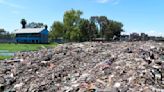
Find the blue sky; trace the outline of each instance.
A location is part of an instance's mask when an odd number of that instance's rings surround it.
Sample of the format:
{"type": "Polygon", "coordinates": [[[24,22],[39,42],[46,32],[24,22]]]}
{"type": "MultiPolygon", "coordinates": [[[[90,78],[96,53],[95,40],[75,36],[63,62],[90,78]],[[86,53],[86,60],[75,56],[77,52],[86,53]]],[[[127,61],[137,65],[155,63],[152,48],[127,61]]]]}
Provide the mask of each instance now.
{"type": "Polygon", "coordinates": [[[138,32],[138,33],[143,32],[147,33],[150,35],[164,36],[164,0],[0,0],[0,28],[4,28],[6,30],[11,32],[17,29],[21,28],[20,21],[23,17],[24,18],[26,19],[28,23],[31,22],[42,22],[50,27],[51,26],[53,22],[58,20],[62,21],[63,15],[66,10],[75,9],[77,9],[83,11],[83,13],[82,17],[87,19],[91,16],[99,15],[97,16],[103,15],[107,16],[110,19],[116,20],[121,22],[125,25],[124,26],[125,33],[138,32]]]}

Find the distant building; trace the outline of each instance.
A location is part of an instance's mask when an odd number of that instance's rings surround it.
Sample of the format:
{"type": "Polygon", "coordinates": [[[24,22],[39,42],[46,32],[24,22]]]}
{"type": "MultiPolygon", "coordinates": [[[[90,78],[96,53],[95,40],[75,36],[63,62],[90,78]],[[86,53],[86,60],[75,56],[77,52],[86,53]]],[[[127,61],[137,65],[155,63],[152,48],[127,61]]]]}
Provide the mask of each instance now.
{"type": "Polygon", "coordinates": [[[158,41],[164,41],[164,38],[162,37],[150,36],[149,35],[149,40],[158,41]]]}
{"type": "Polygon", "coordinates": [[[27,28],[19,29],[14,32],[16,35],[15,39],[17,43],[48,43],[48,32],[47,27],[45,28],[27,28]]]}
{"type": "Polygon", "coordinates": [[[140,37],[141,35],[141,41],[148,41],[149,40],[149,36],[147,34],[143,33],[141,33],[140,37]]]}
{"type": "Polygon", "coordinates": [[[121,35],[120,37],[120,41],[129,41],[130,38],[129,35],[121,35]]]}
{"type": "Polygon", "coordinates": [[[140,41],[141,39],[140,35],[137,33],[133,33],[131,34],[130,35],[130,41],[140,41]]]}

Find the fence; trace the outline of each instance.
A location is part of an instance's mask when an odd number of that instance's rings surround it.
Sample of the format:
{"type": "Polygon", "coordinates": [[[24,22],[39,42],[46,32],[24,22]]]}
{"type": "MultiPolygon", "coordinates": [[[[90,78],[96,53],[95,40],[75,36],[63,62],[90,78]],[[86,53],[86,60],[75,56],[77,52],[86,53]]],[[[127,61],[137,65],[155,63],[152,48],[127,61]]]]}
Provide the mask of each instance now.
{"type": "Polygon", "coordinates": [[[13,38],[0,38],[0,43],[15,43],[15,39],[13,38]]]}

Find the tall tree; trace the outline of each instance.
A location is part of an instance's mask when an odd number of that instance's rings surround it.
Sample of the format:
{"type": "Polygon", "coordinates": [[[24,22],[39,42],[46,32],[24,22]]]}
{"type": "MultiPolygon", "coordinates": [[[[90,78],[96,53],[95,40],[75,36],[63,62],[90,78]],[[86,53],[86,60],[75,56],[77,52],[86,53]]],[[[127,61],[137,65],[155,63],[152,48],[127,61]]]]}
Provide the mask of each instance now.
{"type": "Polygon", "coordinates": [[[83,13],[79,10],[72,10],[74,9],[67,11],[64,13],[63,23],[64,21],[65,33],[65,38],[70,41],[78,41],[80,39],[81,35],[81,33],[79,27],[79,23],[81,18],[80,17],[82,14],[83,13]]]}
{"type": "Polygon", "coordinates": [[[110,20],[105,16],[91,16],[90,20],[84,19],[81,18],[82,12],[78,10],[72,10],[74,9],[67,11],[64,13],[63,22],[54,22],[51,28],[51,30],[50,35],[55,38],[59,37],[63,37],[65,40],[70,41],[90,41],[94,38],[98,37],[102,37],[102,38],[106,37],[107,41],[108,40],[113,37],[114,37],[114,35],[119,37],[123,29],[122,30],[123,24],[121,22],[117,22],[117,21],[110,20]]]}
{"type": "Polygon", "coordinates": [[[90,20],[92,20],[90,21],[99,25],[95,25],[99,27],[99,35],[102,37],[104,37],[105,32],[107,29],[107,25],[108,27],[109,22],[108,18],[105,16],[91,16],[90,20]]]}
{"type": "Polygon", "coordinates": [[[0,34],[3,34],[7,32],[3,29],[0,29],[0,34]]]}
{"type": "Polygon", "coordinates": [[[86,41],[90,40],[90,36],[93,34],[90,35],[91,28],[90,30],[91,26],[90,28],[91,24],[90,26],[90,21],[86,19],[81,19],[79,26],[80,26],[80,29],[82,36],[80,40],[82,41],[86,41]]]}
{"type": "Polygon", "coordinates": [[[22,24],[22,28],[25,28],[27,23],[25,19],[21,19],[21,22],[20,23],[22,24]]]}
{"type": "Polygon", "coordinates": [[[11,34],[9,32],[4,29],[0,29],[0,38],[11,38],[11,34]]]}
{"type": "Polygon", "coordinates": [[[122,34],[120,33],[124,31],[123,30],[122,27],[123,29],[123,24],[121,22],[113,21],[111,20],[110,24],[109,25],[110,32],[111,31],[114,33],[112,34],[118,37],[122,34]]]}
{"type": "Polygon", "coordinates": [[[90,22],[90,29],[89,34],[90,40],[89,38],[90,41],[94,39],[92,38],[96,38],[98,34],[98,29],[95,23],[94,22],[90,22]]]}
{"type": "Polygon", "coordinates": [[[107,17],[105,16],[101,16],[98,18],[98,22],[100,26],[100,31],[101,37],[104,37],[106,31],[108,30],[107,27],[109,23],[109,21],[107,17]]]}
{"type": "Polygon", "coordinates": [[[121,33],[122,31],[123,33],[123,28],[122,30],[123,24],[122,23],[117,21],[109,20],[109,23],[107,27],[106,28],[107,30],[105,32],[105,36],[107,40],[111,40],[109,39],[114,37],[114,36],[118,38],[120,37],[121,33]]]}
{"type": "Polygon", "coordinates": [[[98,24],[97,26],[99,26],[99,33],[100,37],[104,38],[104,37],[108,40],[114,36],[114,35],[118,37],[119,37],[122,31],[123,31],[122,26],[123,28],[123,24],[120,22],[115,21],[111,20],[110,20],[105,16],[92,16],[90,19],[91,21],[98,24]]]}
{"type": "Polygon", "coordinates": [[[49,35],[51,40],[54,39],[62,37],[64,37],[64,24],[62,22],[56,21],[55,21],[51,27],[50,31],[50,35],[49,35]]]}

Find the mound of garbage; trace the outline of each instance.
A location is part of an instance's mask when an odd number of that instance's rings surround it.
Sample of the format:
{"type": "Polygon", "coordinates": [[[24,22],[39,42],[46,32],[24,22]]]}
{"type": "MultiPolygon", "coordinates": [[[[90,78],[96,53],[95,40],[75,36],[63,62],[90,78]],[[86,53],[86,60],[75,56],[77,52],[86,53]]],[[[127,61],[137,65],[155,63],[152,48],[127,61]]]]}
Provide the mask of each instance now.
{"type": "Polygon", "coordinates": [[[16,53],[14,58],[10,60],[6,60],[0,61],[0,92],[159,92],[164,91],[164,43],[148,41],[146,42],[113,42],[107,43],[95,42],[73,43],[68,43],[60,45],[54,48],[48,48],[42,49],[38,51],[24,52],[20,52],[16,53]]]}

